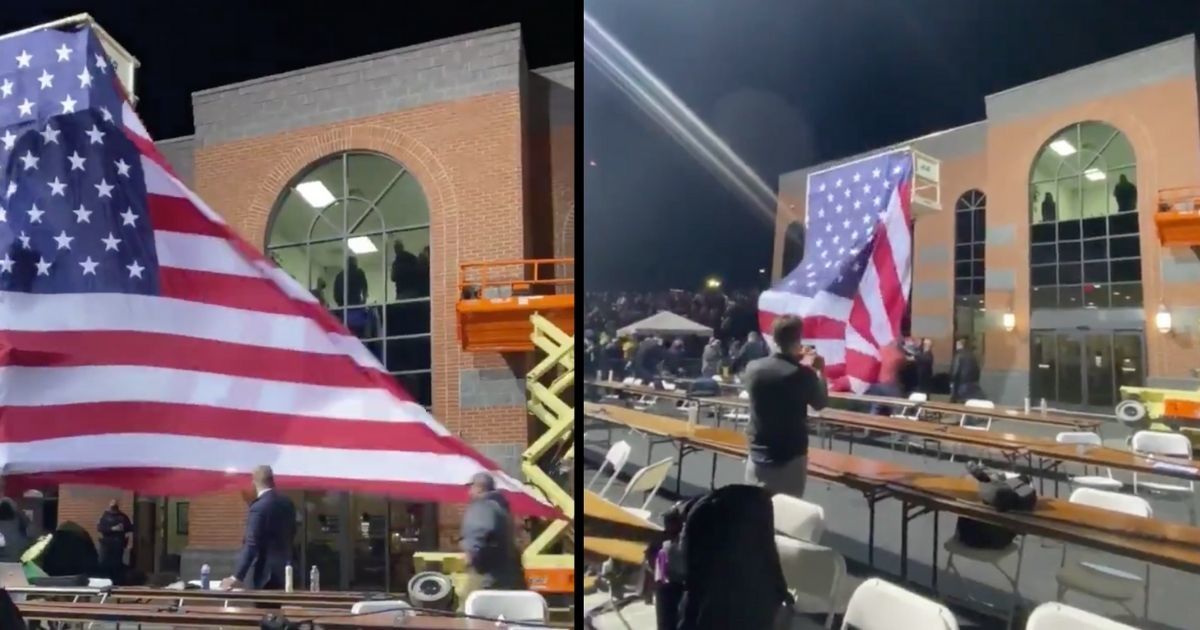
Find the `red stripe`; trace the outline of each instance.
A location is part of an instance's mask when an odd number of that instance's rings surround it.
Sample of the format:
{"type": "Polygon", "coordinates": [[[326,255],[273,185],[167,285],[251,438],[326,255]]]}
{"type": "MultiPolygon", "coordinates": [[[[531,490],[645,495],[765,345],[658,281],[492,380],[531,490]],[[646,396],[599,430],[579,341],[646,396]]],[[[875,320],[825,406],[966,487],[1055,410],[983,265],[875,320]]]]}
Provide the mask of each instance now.
{"type": "MultiPolygon", "coordinates": [[[[223,472],[157,468],[112,468],[5,476],[6,493],[16,495],[30,489],[46,489],[62,484],[74,484],[111,487],[148,495],[182,497],[221,491],[250,491],[251,485],[249,474],[228,474],[223,472]]],[[[458,486],[397,481],[380,481],[324,477],[275,475],[277,487],[284,490],[321,490],[355,492],[415,501],[447,503],[464,503],[469,501],[466,485],[458,486]]],[[[544,518],[571,518],[558,510],[540,503],[526,494],[502,491],[508,499],[514,514],[544,518]]]]}
{"type": "Polygon", "coordinates": [[[368,373],[376,371],[360,366],[344,355],[323,354],[239,344],[170,334],[132,331],[67,331],[43,332],[6,331],[0,339],[0,366],[47,367],[64,367],[120,365],[157,367],[222,374],[233,376],[341,387],[376,387],[368,373]]]}
{"type": "Polygon", "coordinates": [[[157,149],[152,140],[141,136],[125,125],[122,129],[125,136],[131,140],[139,152],[162,167],[173,176],[177,176],[166,160],[157,149]]]}
{"type": "Polygon", "coordinates": [[[210,220],[202,213],[186,198],[155,194],[148,194],[148,206],[151,224],[155,230],[226,238],[227,231],[224,227],[210,220]]]}
{"type": "Polygon", "coordinates": [[[430,428],[419,422],[383,422],[348,419],[333,419],[227,409],[217,407],[151,402],[107,402],[30,407],[6,407],[0,430],[0,442],[16,443],[76,436],[130,433],[144,433],[220,439],[288,446],[303,446],[343,449],[458,454],[458,449],[446,447],[448,439],[437,436],[430,428]]]}
{"type": "Polygon", "coordinates": [[[295,300],[289,297],[270,279],[242,276],[162,266],[160,270],[160,292],[163,297],[173,298],[252,311],[305,317],[316,322],[324,332],[350,335],[348,331],[319,304],[295,300]]]}

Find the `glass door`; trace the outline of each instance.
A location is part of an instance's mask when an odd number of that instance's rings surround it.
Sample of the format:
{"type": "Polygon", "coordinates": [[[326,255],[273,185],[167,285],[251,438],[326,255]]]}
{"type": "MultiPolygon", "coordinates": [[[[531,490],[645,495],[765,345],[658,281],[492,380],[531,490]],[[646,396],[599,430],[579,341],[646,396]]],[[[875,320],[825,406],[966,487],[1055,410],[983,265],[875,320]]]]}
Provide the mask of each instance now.
{"type": "Polygon", "coordinates": [[[1044,398],[1050,407],[1098,412],[1110,412],[1120,399],[1119,388],[1123,386],[1140,386],[1144,384],[1144,337],[1141,331],[1035,331],[1031,335],[1030,372],[1030,403],[1035,406],[1044,398]]]}

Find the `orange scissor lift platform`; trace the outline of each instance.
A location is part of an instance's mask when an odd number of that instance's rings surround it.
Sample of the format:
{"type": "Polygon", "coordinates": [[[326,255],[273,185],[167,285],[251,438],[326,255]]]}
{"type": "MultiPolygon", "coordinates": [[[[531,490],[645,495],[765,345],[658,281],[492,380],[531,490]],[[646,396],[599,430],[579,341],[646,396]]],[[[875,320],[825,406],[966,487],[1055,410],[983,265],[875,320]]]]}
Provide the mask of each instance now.
{"type": "Polygon", "coordinates": [[[459,272],[459,299],[456,305],[458,336],[464,350],[472,352],[527,352],[533,350],[531,314],[538,313],[570,336],[574,334],[574,287],[573,258],[495,261],[461,264],[459,272]]]}
{"type": "Polygon", "coordinates": [[[1154,218],[1160,242],[1164,246],[1200,246],[1200,186],[1163,189],[1159,191],[1157,209],[1154,218]]]}

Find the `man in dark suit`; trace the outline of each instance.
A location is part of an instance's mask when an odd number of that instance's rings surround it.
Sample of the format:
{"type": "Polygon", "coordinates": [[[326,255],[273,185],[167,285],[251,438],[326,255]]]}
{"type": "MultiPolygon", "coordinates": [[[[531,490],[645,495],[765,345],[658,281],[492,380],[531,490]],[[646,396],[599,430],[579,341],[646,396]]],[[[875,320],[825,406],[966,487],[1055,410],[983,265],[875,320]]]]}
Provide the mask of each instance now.
{"type": "Polygon", "coordinates": [[[273,470],[268,466],[258,466],[253,473],[253,482],[258,497],[251,503],[247,518],[243,546],[236,560],[234,575],[222,581],[221,588],[280,589],[285,588],[285,570],[291,559],[296,519],[295,505],[289,498],[274,489],[273,470]]]}
{"type": "Polygon", "coordinates": [[[779,352],[750,362],[743,377],[750,401],[750,417],[748,430],[749,450],[745,478],[747,484],[763,487],[772,492],[801,498],[806,484],[808,439],[807,412],[809,407],[819,410],[827,406],[828,390],[823,374],[824,361],[814,350],[802,345],[802,319],[785,315],[774,322],[772,335],[779,352]]]}

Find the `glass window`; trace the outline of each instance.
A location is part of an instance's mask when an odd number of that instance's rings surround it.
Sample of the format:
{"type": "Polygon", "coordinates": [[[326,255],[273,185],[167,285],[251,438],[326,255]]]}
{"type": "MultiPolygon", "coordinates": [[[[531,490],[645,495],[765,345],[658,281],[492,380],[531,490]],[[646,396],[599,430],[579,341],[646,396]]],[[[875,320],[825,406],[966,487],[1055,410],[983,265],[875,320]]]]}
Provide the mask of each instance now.
{"type": "MultiPolygon", "coordinates": [[[[954,298],[955,304],[979,304],[977,308],[966,307],[962,316],[956,316],[954,324],[954,338],[981,336],[983,327],[977,324],[975,315],[981,309],[985,285],[984,272],[984,262],[986,231],[986,195],[978,189],[972,189],[963,193],[957,200],[955,206],[955,232],[956,236],[954,298]]],[[[978,352],[982,350],[982,345],[977,342],[975,346],[978,352]]]]}
{"type": "Polygon", "coordinates": [[[432,405],[430,332],[430,250],[429,207],[419,183],[402,165],[383,155],[365,152],[347,152],[325,158],[302,171],[278,198],[265,244],[269,256],[286,272],[313,292],[314,296],[353,332],[421,405],[432,405]]]}
{"type": "Polygon", "coordinates": [[[1094,120],[1071,125],[1050,137],[1032,162],[1029,179],[1031,223],[1030,255],[1032,308],[1078,308],[1141,307],[1141,291],[1123,290],[1120,282],[1133,286],[1140,281],[1140,246],[1138,240],[1136,161],[1132,146],[1125,135],[1110,125],[1094,120]]]}

